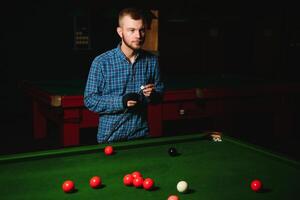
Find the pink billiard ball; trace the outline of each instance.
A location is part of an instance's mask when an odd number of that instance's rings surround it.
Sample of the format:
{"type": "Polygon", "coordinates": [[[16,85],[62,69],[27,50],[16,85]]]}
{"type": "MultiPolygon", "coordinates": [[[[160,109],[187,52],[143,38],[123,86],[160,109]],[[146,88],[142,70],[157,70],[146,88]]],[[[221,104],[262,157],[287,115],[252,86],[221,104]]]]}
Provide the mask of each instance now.
{"type": "Polygon", "coordinates": [[[75,186],[74,182],[70,180],[66,180],[62,185],[62,188],[64,192],[69,193],[74,191],[75,187],[75,186]]]}
{"type": "Polygon", "coordinates": [[[99,188],[101,186],[102,182],[100,177],[99,176],[95,176],[91,178],[89,184],[90,182],[90,186],[93,188],[99,188]]]}
{"type": "Polygon", "coordinates": [[[179,197],[175,195],[170,195],[167,200],[179,200],[179,197]]]}
{"type": "Polygon", "coordinates": [[[262,182],[260,180],[256,179],[257,180],[253,180],[251,183],[251,185],[250,185],[252,190],[256,192],[260,191],[262,187],[262,182]]]}

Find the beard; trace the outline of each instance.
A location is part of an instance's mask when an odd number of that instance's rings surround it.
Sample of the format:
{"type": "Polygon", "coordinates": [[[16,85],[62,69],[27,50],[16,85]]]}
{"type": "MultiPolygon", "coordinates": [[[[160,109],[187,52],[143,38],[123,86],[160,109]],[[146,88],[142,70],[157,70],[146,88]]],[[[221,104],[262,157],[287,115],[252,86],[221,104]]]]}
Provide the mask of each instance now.
{"type": "Polygon", "coordinates": [[[123,34],[122,37],[122,42],[129,48],[134,51],[140,50],[141,49],[144,42],[144,39],[141,40],[138,45],[134,45],[130,44],[130,43],[126,38],[126,36],[125,38],[123,34]]]}

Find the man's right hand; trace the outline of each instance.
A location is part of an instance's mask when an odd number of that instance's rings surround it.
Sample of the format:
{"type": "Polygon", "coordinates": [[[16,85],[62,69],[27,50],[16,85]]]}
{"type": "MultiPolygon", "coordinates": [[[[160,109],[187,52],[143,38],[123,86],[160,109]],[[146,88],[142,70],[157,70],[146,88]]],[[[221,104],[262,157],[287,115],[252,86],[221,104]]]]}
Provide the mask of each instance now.
{"type": "Polygon", "coordinates": [[[124,108],[126,108],[133,107],[137,105],[139,100],[139,94],[135,93],[128,93],[124,95],[122,99],[122,101],[124,108]]]}
{"type": "Polygon", "coordinates": [[[134,107],[138,102],[139,101],[134,101],[130,100],[128,101],[127,102],[127,107],[134,107]]]}

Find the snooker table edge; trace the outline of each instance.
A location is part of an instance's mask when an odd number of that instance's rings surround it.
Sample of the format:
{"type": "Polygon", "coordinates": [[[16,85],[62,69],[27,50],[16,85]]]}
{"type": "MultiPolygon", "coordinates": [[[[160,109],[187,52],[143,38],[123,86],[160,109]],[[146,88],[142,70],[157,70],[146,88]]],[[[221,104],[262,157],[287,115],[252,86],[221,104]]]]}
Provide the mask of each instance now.
{"type": "Polygon", "coordinates": [[[40,159],[54,157],[71,155],[87,153],[96,152],[104,149],[104,147],[108,145],[112,145],[116,150],[125,149],[135,148],[149,146],[166,144],[170,144],[179,143],[187,141],[193,141],[196,139],[202,139],[200,140],[206,139],[207,134],[205,132],[200,134],[194,134],[174,136],[172,138],[163,136],[161,137],[156,137],[144,139],[139,139],[128,141],[110,143],[102,144],[89,145],[85,146],[66,147],[58,149],[45,150],[20,153],[5,155],[0,156],[0,163],[16,162],[20,161],[40,159]]]}
{"type": "MultiPolygon", "coordinates": [[[[46,150],[21,153],[0,156],[0,163],[4,163],[17,162],[27,160],[32,160],[63,156],[69,156],[79,154],[85,154],[99,151],[104,149],[106,145],[111,145],[117,150],[135,148],[140,148],[148,146],[155,146],[166,144],[172,144],[185,142],[190,141],[195,141],[195,139],[204,140],[209,140],[209,133],[205,133],[190,134],[186,134],[169,137],[165,136],[149,138],[145,139],[139,139],[128,141],[101,144],[82,146],[68,147],[57,149],[46,150]]],[[[222,140],[241,146],[264,155],[269,156],[275,159],[291,164],[296,167],[300,167],[300,162],[287,157],[276,152],[273,152],[260,146],[255,145],[244,141],[240,141],[236,139],[229,136],[222,134],[222,140]]]]}
{"type": "Polygon", "coordinates": [[[236,145],[242,146],[257,152],[271,157],[275,159],[278,159],[282,161],[286,162],[295,166],[300,167],[300,162],[291,158],[289,158],[285,155],[281,154],[277,152],[274,152],[261,146],[260,146],[246,142],[245,141],[241,142],[240,141],[229,136],[224,136],[226,137],[222,139],[230,142],[236,145]]]}

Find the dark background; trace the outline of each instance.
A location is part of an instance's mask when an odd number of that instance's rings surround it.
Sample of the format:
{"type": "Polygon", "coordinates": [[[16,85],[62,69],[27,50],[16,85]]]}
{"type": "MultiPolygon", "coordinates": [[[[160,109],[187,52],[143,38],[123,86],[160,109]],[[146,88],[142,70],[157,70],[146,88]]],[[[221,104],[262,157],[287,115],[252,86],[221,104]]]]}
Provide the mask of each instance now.
{"type": "MultiPolygon", "coordinates": [[[[159,9],[159,51],[161,68],[164,77],[171,78],[181,75],[218,76],[239,76],[255,78],[264,78],[298,80],[298,75],[300,43],[300,14],[297,6],[289,1],[215,1],[198,1],[194,0],[174,1],[156,1],[78,0],[30,0],[24,1],[12,0],[1,2],[0,10],[1,34],[0,84],[1,126],[0,134],[1,146],[1,153],[32,150],[34,145],[30,117],[30,103],[19,88],[19,84],[24,80],[45,80],[86,79],[92,59],[97,55],[116,46],[119,40],[115,30],[119,8],[127,6],[137,6],[148,9],[159,9]],[[74,50],[73,45],[74,40],[73,23],[73,16],[88,16],[91,29],[91,50],[74,50]]],[[[237,119],[235,131],[248,140],[252,142],[272,148],[277,151],[288,154],[293,157],[298,157],[299,125],[295,125],[291,129],[291,133],[283,133],[282,137],[271,139],[271,130],[264,126],[264,119],[258,120],[250,126],[245,121],[256,116],[245,116],[243,123],[237,119]]],[[[294,124],[300,122],[297,116],[294,124]]]]}

